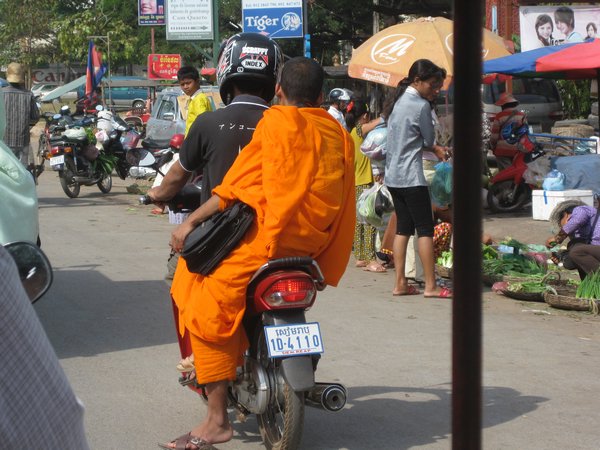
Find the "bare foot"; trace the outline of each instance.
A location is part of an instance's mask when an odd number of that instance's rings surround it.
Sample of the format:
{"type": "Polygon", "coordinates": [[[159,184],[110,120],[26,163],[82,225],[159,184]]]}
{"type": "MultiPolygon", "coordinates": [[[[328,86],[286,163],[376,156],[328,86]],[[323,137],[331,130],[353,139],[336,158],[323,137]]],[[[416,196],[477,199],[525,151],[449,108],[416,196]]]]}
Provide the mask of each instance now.
{"type": "Polygon", "coordinates": [[[214,421],[205,420],[205,421],[191,431],[192,436],[197,436],[209,443],[214,444],[227,442],[231,440],[233,436],[233,429],[228,419],[226,423],[219,424],[214,421]]]}

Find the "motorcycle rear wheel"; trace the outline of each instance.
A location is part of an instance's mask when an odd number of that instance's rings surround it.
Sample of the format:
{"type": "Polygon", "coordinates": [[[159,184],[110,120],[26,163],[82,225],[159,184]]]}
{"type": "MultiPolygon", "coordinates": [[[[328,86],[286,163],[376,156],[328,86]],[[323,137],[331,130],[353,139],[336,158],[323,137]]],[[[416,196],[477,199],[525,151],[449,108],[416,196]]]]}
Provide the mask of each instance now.
{"type": "Polygon", "coordinates": [[[75,198],[79,196],[80,190],[80,184],[73,178],[76,172],[75,164],[71,158],[65,157],[64,169],[59,172],[59,178],[61,186],[66,195],[70,198],[75,198]]]}
{"type": "Polygon", "coordinates": [[[110,192],[112,188],[112,177],[110,173],[106,174],[104,174],[104,176],[97,184],[98,187],[102,193],[106,194],[110,192]]]}
{"type": "Polygon", "coordinates": [[[269,374],[274,393],[265,413],[257,415],[258,426],[265,446],[268,450],[293,450],[299,447],[302,435],[304,423],[304,392],[294,392],[289,385],[284,381],[284,392],[277,396],[277,386],[275,373],[276,365],[276,359],[269,358],[264,329],[258,334],[257,351],[257,359],[269,374]]]}
{"type": "Polygon", "coordinates": [[[513,212],[521,209],[531,196],[531,191],[528,185],[522,183],[517,188],[513,198],[509,197],[515,187],[514,182],[508,180],[492,184],[488,191],[487,198],[488,206],[493,212],[500,213],[513,212]]]}

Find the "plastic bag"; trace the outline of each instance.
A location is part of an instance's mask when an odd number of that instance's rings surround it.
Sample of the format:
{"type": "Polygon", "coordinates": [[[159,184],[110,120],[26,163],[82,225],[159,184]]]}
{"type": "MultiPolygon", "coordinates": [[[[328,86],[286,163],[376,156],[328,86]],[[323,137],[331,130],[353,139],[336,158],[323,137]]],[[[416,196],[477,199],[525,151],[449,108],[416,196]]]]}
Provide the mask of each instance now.
{"type": "Polygon", "coordinates": [[[376,215],[383,218],[384,214],[394,212],[394,206],[392,197],[388,189],[385,185],[381,185],[381,186],[377,192],[375,199],[375,204],[374,206],[376,215]]]}
{"type": "Polygon", "coordinates": [[[544,179],[542,186],[543,190],[556,191],[561,191],[565,189],[565,175],[561,172],[555,169],[554,169],[548,173],[544,179]]]}
{"type": "Polygon", "coordinates": [[[380,125],[368,133],[360,147],[361,152],[370,159],[377,161],[385,160],[386,154],[387,127],[380,125]]]}
{"type": "Polygon", "coordinates": [[[360,195],[356,206],[357,220],[358,222],[371,225],[375,227],[381,227],[384,223],[384,218],[376,213],[376,205],[377,195],[384,185],[377,183],[368,189],[364,190],[362,194],[360,195]]]}
{"type": "Polygon", "coordinates": [[[536,159],[527,165],[527,168],[523,175],[526,182],[537,187],[541,187],[545,177],[550,172],[551,168],[551,158],[548,156],[544,156],[536,159]]]}
{"type": "Polygon", "coordinates": [[[435,170],[435,174],[434,174],[430,189],[432,200],[436,206],[443,207],[448,206],[452,201],[452,165],[447,162],[440,162],[434,166],[435,170]]]}

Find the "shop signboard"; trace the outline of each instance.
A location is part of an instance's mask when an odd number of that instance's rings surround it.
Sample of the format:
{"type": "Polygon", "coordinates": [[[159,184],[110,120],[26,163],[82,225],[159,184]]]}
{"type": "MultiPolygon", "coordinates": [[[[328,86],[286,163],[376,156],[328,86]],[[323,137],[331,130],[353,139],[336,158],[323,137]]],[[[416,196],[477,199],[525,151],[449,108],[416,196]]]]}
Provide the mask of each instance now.
{"type": "Polygon", "coordinates": [[[243,32],[254,32],[264,34],[274,38],[303,38],[303,23],[302,0],[242,0],[242,10],[243,32]]]}
{"type": "Polygon", "coordinates": [[[213,17],[212,0],[166,0],[166,36],[167,40],[183,40],[187,41],[200,40],[213,40],[213,17]]]}
{"type": "Polygon", "coordinates": [[[181,67],[181,55],[177,54],[148,54],[148,79],[168,79],[170,80],[177,79],[177,72],[181,67]]]}
{"type": "Polygon", "coordinates": [[[164,4],[166,0],[138,0],[138,25],[146,26],[163,25],[165,24],[164,4]]]}
{"type": "Polygon", "coordinates": [[[600,7],[596,5],[546,5],[542,6],[521,6],[519,9],[520,23],[521,51],[526,51],[547,46],[560,45],[564,43],[581,42],[585,40],[600,37],[600,7]]]}

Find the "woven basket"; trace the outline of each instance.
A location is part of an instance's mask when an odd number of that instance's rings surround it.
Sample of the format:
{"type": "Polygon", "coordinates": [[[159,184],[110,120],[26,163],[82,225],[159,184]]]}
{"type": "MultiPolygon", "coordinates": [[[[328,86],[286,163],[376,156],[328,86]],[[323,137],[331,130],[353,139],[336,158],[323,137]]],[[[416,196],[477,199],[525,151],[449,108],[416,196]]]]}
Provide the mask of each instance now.
{"type": "Polygon", "coordinates": [[[452,277],[452,268],[448,268],[437,264],[435,266],[436,272],[440,277],[445,278],[451,279],[452,277]]]}
{"type": "Polygon", "coordinates": [[[511,291],[507,289],[501,291],[505,296],[514,299],[527,301],[538,302],[544,302],[544,293],[537,293],[517,292],[511,291]]]}
{"type": "Polygon", "coordinates": [[[494,283],[501,281],[504,281],[504,276],[500,275],[491,274],[487,274],[483,273],[482,276],[482,280],[485,286],[492,287],[494,283]]]}
{"type": "Polygon", "coordinates": [[[558,295],[547,291],[544,295],[544,301],[551,306],[558,309],[580,311],[589,311],[598,314],[600,307],[600,300],[594,300],[577,298],[573,295],[558,295]]]}
{"type": "Polygon", "coordinates": [[[577,124],[569,126],[556,126],[551,128],[551,134],[558,136],[562,136],[583,138],[587,138],[594,135],[594,129],[592,126],[583,124],[577,124]]]}

